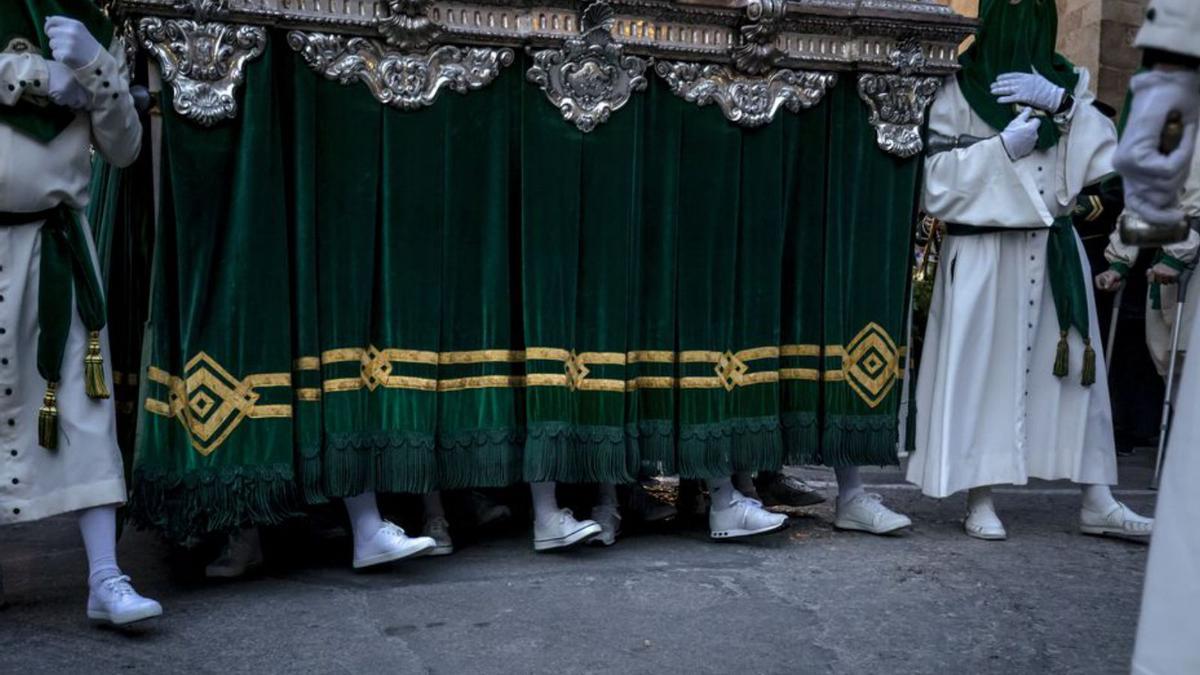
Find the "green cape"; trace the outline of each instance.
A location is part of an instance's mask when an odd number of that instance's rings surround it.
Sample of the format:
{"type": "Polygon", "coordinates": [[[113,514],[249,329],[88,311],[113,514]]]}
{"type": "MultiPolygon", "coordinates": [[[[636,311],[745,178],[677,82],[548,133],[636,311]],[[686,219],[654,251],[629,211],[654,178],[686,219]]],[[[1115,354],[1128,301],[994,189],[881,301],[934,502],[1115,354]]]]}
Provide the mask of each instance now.
{"type": "MultiPolygon", "coordinates": [[[[100,8],[91,0],[0,0],[0,51],[7,50],[15,39],[24,39],[37,47],[44,58],[50,58],[49,41],[44,32],[44,22],[47,17],[59,15],[67,16],[82,22],[102,46],[106,47],[112,42],[114,31],[112,23],[100,8]]],[[[74,121],[75,112],[59,106],[37,104],[23,97],[14,106],[0,106],[0,123],[6,124],[39,142],[46,143],[52,140],[74,121]]]]}
{"type": "MultiPolygon", "coordinates": [[[[1037,72],[1069,93],[1075,92],[1079,77],[1072,62],[1055,51],[1057,32],[1057,8],[1053,0],[1000,0],[982,0],[979,31],[973,44],[960,58],[961,69],[958,75],[959,85],[972,110],[997,131],[1003,129],[1017,116],[1017,106],[998,103],[989,87],[999,75],[1008,72],[1037,72]]],[[[1043,123],[1040,128],[1037,147],[1044,150],[1056,144],[1061,134],[1055,124],[1043,123]]]]}

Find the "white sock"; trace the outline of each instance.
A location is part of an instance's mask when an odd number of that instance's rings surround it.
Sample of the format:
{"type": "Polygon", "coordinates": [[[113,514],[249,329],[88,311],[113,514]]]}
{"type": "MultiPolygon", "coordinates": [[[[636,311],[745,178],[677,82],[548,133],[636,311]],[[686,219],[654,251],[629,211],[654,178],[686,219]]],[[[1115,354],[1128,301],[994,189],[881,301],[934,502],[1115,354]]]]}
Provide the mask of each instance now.
{"type": "Polygon", "coordinates": [[[1090,484],[1082,486],[1082,502],[1085,509],[1099,513],[1106,514],[1119,504],[1112,494],[1110,486],[1106,485],[1090,484]]]}
{"type": "Polygon", "coordinates": [[[614,509],[618,509],[618,501],[615,483],[600,483],[598,487],[598,494],[597,505],[610,507],[614,509]]]}
{"type": "Polygon", "coordinates": [[[442,499],[440,491],[433,491],[423,494],[424,512],[424,517],[426,521],[438,518],[445,519],[445,513],[442,499]]]}
{"type": "Polygon", "coordinates": [[[535,519],[546,523],[560,511],[556,494],[556,483],[552,481],[530,483],[530,488],[535,519]]]}
{"type": "Polygon", "coordinates": [[[345,498],[344,501],[350,520],[356,547],[361,543],[371,540],[382,526],[383,521],[378,509],[376,494],[372,492],[365,492],[359,495],[345,498]]]}
{"type": "Polygon", "coordinates": [[[79,512],[79,525],[89,564],[89,586],[94,588],[101,582],[121,574],[116,558],[116,506],[111,505],[92,508],[79,512]]]}
{"type": "Polygon", "coordinates": [[[835,474],[838,485],[838,507],[842,508],[851,501],[864,493],[864,489],[860,474],[859,467],[855,466],[835,467],[835,474]]]}
{"type": "Polygon", "coordinates": [[[736,491],[733,485],[731,477],[725,477],[718,479],[711,479],[707,480],[711,502],[711,508],[717,510],[725,510],[732,506],[736,491]]]}
{"type": "Polygon", "coordinates": [[[993,499],[992,490],[990,486],[971,488],[968,492],[967,500],[969,513],[974,513],[980,511],[989,511],[995,515],[995,509],[993,499]]]}

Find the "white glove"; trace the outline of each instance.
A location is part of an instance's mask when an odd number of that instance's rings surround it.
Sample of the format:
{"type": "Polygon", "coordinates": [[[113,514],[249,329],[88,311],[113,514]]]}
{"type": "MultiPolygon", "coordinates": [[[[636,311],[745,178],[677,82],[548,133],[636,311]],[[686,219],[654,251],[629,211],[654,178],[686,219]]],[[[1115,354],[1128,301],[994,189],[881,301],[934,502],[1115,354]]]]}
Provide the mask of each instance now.
{"type": "Polygon", "coordinates": [[[999,134],[1004,147],[1010,158],[1015,161],[1028,155],[1035,149],[1038,139],[1038,133],[1041,123],[1041,119],[1031,119],[1032,109],[1025,107],[1017,117],[1013,119],[1005,129],[999,134]]]}
{"type": "Polygon", "coordinates": [[[45,20],[45,32],[49,40],[53,58],[71,68],[77,70],[91,64],[103,49],[98,42],[81,22],[64,16],[51,16],[45,20]]]}
{"type": "Polygon", "coordinates": [[[1114,166],[1123,175],[1126,205],[1150,223],[1176,225],[1185,217],[1179,205],[1180,192],[1186,180],[1196,141],[1197,121],[1200,116],[1200,72],[1184,70],[1156,70],[1134,76],[1131,81],[1132,104],[1125,130],[1114,158],[1114,166]],[[1184,133],[1179,147],[1168,156],[1159,151],[1162,133],[1168,114],[1176,110],[1183,115],[1184,133]]]}
{"type": "Polygon", "coordinates": [[[92,96],[75,78],[74,71],[58,61],[45,61],[49,75],[48,81],[49,97],[55,104],[75,110],[83,110],[89,107],[92,96]]]}
{"type": "Polygon", "coordinates": [[[1004,104],[1015,103],[1034,107],[1052,114],[1056,112],[1061,105],[1066,93],[1064,88],[1054,84],[1040,74],[1030,73],[1011,72],[1000,74],[990,88],[992,94],[996,96],[999,103],[1004,104]]]}
{"type": "Polygon", "coordinates": [[[1123,277],[1119,272],[1109,269],[1095,276],[1095,284],[1097,288],[1103,291],[1113,292],[1117,290],[1123,285],[1124,281],[1123,277]]]}

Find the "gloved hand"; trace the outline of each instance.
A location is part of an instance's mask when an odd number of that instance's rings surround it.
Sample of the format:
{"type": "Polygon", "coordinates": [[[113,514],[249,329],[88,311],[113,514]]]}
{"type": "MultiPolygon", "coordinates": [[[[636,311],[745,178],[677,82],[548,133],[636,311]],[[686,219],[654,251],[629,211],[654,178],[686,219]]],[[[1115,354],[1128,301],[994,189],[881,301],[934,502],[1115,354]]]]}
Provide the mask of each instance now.
{"type": "Polygon", "coordinates": [[[1026,107],[1009,124],[1000,134],[1001,140],[1008,155],[1014,161],[1022,158],[1030,154],[1036,146],[1041,119],[1031,119],[1032,109],[1026,107]]]}
{"type": "Polygon", "coordinates": [[[999,103],[1006,104],[1015,103],[1034,107],[1051,114],[1055,113],[1062,104],[1066,92],[1064,88],[1054,84],[1040,74],[1030,73],[1011,72],[999,75],[990,88],[992,94],[996,96],[999,103]]]}
{"type": "Polygon", "coordinates": [[[1124,282],[1122,275],[1115,270],[1109,269],[1095,276],[1095,283],[1098,289],[1105,291],[1112,292],[1120,289],[1124,282]]]}
{"type": "Polygon", "coordinates": [[[1196,143],[1197,121],[1200,116],[1200,73],[1188,70],[1166,70],[1156,69],[1134,76],[1131,81],[1132,104],[1126,127],[1114,158],[1114,166],[1123,175],[1127,206],[1150,223],[1174,225],[1183,220],[1184,214],[1179,207],[1180,192],[1185,182],[1196,143]],[[1173,110],[1183,114],[1184,133],[1179,147],[1166,156],[1160,152],[1162,133],[1168,116],[1173,110]]]}
{"type": "Polygon", "coordinates": [[[1147,278],[1149,282],[1168,285],[1177,283],[1180,275],[1180,271],[1164,263],[1161,262],[1156,264],[1147,271],[1147,278]]]}
{"type": "Polygon", "coordinates": [[[89,107],[92,98],[90,93],[75,78],[74,71],[58,61],[47,60],[46,65],[49,73],[48,86],[50,98],[55,104],[75,110],[83,110],[89,107]]]}
{"type": "Polygon", "coordinates": [[[91,64],[103,49],[98,42],[81,22],[64,16],[52,16],[47,18],[44,25],[54,60],[59,61],[71,68],[76,70],[91,64]]]}

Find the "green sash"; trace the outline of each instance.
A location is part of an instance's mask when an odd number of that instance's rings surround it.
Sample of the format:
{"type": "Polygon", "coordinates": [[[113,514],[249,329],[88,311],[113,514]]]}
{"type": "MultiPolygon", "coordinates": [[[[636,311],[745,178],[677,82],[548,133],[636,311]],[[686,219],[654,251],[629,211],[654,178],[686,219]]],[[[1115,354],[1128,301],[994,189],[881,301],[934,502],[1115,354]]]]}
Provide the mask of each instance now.
{"type": "Polygon", "coordinates": [[[1060,336],[1053,373],[1059,377],[1065,377],[1069,370],[1069,352],[1067,336],[1071,328],[1075,328],[1083,338],[1085,347],[1082,378],[1082,385],[1089,386],[1095,382],[1095,353],[1090,340],[1087,297],[1089,293],[1075,237],[1071,216],[1063,216],[1056,219],[1049,233],[1047,251],[1047,270],[1060,328],[1060,336]]]}
{"type": "Polygon", "coordinates": [[[68,207],[60,206],[46,211],[34,213],[0,213],[0,227],[22,225],[44,220],[42,231],[38,309],[39,333],[37,361],[39,373],[49,383],[44,404],[39,413],[39,443],[50,450],[57,447],[57,410],[55,392],[61,377],[61,368],[72,321],[71,313],[73,301],[77,306],[79,316],[90,334],[85,363],[86,388],[88,395],[94,398],[108,398],[100,351],[99,332],[105,325],[105,306],[103,294],[87,242],[87,234],[77,214],[68,207]]]}
{"type": "MultiPolygon", "coordinates": [[[[0,4],[0,52],[25,53],[31,45],[44,58],[50,58],[49,41],[44,32],[44,23],[47,17],[62,15],[81,21],[102,46],[107,47],[112,41],[114,33],[113,25],[103,11],[90,0],[3,0],[0,4]]],[[[47,143],[59,135],[75,119],[75,112],[67,108],[45,103],[37,103],[22,97],[14,106],[0,106],[0,123],[6,124],[41,143],[47,143]]]]}

